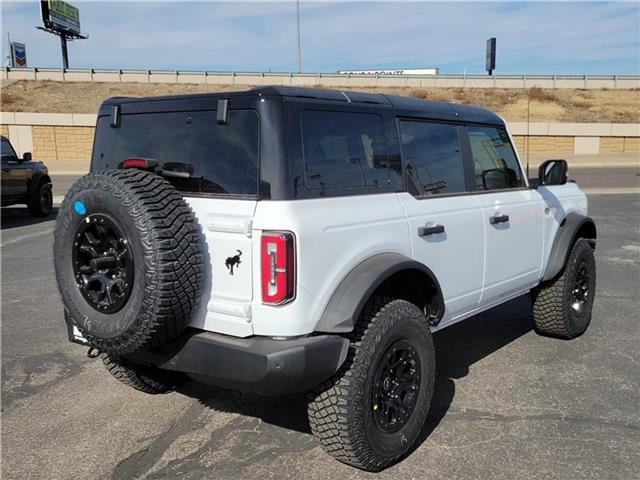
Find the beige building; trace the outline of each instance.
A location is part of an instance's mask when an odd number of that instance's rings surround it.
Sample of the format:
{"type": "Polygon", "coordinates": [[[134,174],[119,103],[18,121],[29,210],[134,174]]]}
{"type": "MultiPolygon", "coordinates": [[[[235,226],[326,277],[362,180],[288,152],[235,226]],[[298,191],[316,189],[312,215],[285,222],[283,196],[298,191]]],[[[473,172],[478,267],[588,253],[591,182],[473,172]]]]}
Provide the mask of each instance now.
{"type": "MultiPolygon", "coordinates": [[[[9,138],[20,155],[28,151],[32,152],[34,158],[45,161],[52,173],[80,173],[88,171],[92,148],[96,115],[92,114],[72,114],[5,112],[0,114],[1,133],[9,138]]],[[[514,123],[508,124],[520,154],[524,159],[528,154],[533,160],[575,154],[636,154],[640,160],[640,124],[538,123],[514,123]]]]}

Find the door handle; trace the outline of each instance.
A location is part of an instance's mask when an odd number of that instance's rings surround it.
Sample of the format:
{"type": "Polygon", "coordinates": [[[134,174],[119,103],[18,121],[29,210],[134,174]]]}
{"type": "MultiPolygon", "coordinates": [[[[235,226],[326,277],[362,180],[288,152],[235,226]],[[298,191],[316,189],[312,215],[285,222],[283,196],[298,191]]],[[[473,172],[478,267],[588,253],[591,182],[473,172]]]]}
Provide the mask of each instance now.
{"type": "Polygon", "coordinates": [[[494,215],[489,218],[491,224],[505,223],[509,222],[509,216],[505,214],[498,214],[494,215]]]}
{"type": "Polygon", "coordinates": [[[418,230],[418,234],[420,237],[443,233],[445,232],[445,227],[442,225],[435,225],[431,226],[427,226],[419,227],[418,230]]]}

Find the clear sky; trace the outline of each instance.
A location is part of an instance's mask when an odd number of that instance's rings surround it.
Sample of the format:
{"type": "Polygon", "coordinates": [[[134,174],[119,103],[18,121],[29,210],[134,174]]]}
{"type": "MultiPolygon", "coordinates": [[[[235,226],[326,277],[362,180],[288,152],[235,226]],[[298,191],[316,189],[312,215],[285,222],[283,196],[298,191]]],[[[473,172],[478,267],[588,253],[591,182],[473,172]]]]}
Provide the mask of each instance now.
{"type": "MultiPolygon", "coordinates": [[[[327,72],[354,68],[413,68],[436,66],[444,73],[483,73],[486,38],[497,36],[497,74],[640,74],[640,2],[626,2],[350,2],[323,3],[301,0],[302,60],[303,72],[327,72]]],[[[73,4],[79,7],[82,30],[90,35],[90,39],[69,43],[70,67],[259,71],[294,71],[296,63],[295,49],[296,29],[295,2],[89,2],[76,0],[73,4]]],[[[59,38],[35,29],[41,23],[39,2],[34,0],[15,2],[1,0],[2,54],[7,54],[7,31],[12,39],[26,44],[29,66],[61,66],[59,38]]]]}

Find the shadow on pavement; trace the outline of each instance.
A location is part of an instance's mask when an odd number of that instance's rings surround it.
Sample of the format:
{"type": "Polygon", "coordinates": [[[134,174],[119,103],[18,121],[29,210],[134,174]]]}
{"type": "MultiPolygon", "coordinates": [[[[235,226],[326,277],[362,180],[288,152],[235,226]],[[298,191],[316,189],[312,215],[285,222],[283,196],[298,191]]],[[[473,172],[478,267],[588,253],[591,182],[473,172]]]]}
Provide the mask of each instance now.
{"type": "Polygon", "coordinates": [[[529,332],[533,329],[533,322],[530,297],[525,295],[488,311],[446,328],[434,334],[437,368],[434,392],[428,418],[419,438],[412,451],[419,447],[437,427],[446,414],[455,396],[455,379],[464,378],[472,365],[495,352],[529,332]]]}
{"type": "Polygon", "coordinates": [[[46,217],[32,217],[26,207],[16,207],[13,206],[9,207],[5,207],[1,208],[1,228],[2,230],[27,226],[55,220],[58,209],[54,206],[52,213],[46,217]]]}
{"type": "MultiPolygon", "coordinates": [[[[436,349],[437,370],[434,394],[428,418],[414,449],[420,446],[439,424],[446,414],[453,400],[455,393],[454,379],[464,378],[469,372],[470,366],[532,330],[533,326],[529,296],[524,296],[434,334],[434,341],[436,349]]],[[[259,418],[266,423],[303,433],[310,433],[306,410],[306,397],[305,393],[273,397],[263,397],[235,392],[192,382],[188,382],[179,392],[198,400],[201,404],[213,410],[239,414],[259,418]]]]}

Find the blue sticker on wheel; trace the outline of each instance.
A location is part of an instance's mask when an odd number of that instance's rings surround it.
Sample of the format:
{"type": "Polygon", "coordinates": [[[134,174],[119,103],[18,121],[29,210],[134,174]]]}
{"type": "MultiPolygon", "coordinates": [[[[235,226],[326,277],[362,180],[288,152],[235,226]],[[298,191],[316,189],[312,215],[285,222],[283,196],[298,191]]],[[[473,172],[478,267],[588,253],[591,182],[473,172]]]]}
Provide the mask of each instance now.
{"type": "Polygon", "coordinates": [[[74,203],[74,209],[77,214],[83,216],[87,213],[87,210],[85,204],[80,200],[76,200],[74,203]]]}

